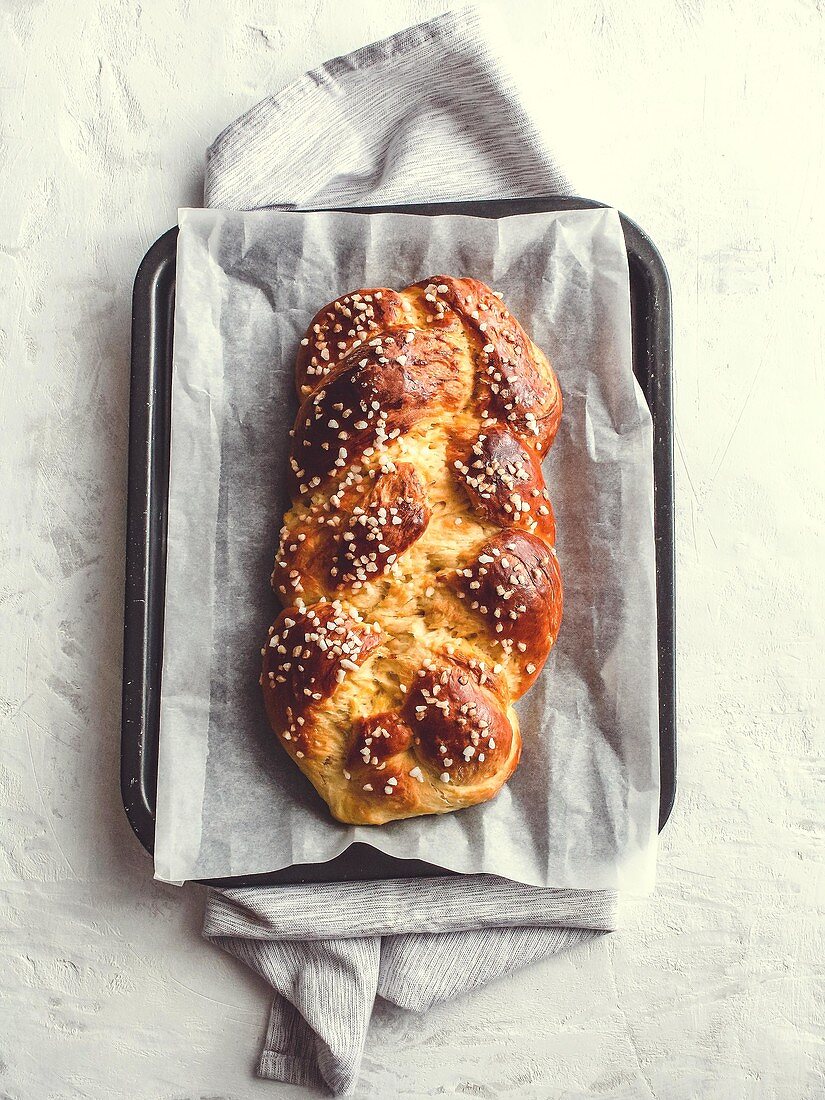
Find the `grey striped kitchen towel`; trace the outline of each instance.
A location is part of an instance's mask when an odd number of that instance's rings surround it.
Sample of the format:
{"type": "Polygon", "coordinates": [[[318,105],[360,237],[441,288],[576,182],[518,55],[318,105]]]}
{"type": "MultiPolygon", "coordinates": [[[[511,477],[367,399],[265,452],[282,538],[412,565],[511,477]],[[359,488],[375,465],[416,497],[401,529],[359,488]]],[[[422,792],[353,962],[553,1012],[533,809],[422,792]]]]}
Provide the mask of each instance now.
{"type": "MultiPolygon", "coordinates": [[[[561,169],[527,110],[516,79],[496,49],[497,35],[477,8],[463,8],[322,65],[258,104],[228,127],[207,152],[205,205],[246,209],[266,206],[313,209],[471,198],[518,197],[571,191],[561,169]]],[[[261,1077],[322,1087],[340,1095],[352,1092],[358,1077],[368,1025],[376,995],[416,1012],[615,928],[618,898],[612,893],[541,889],[487,876],[444,876],[425,879],[208,891],[204,936],[240,959],[273,985],[274,999],[259,1068],[261,1077]]]]}

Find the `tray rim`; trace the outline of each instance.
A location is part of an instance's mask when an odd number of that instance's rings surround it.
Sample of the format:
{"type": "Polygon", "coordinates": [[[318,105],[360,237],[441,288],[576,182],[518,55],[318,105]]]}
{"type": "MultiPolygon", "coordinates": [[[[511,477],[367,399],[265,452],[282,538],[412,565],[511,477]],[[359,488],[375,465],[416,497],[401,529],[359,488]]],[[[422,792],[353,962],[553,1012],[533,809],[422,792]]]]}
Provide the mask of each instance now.
{"type": "MultiPolygon", "coordinates": [[[[135,276],[133,293],[127,520],[121,743],[121,794],[127,818],[142,847],[151,855],[154,850],[157,727],[154,732],[154,759],[147,762],[144,752],[152,709],[159,700],[160,667],[152,674],[149,634],[155,633],[162,646],[165,581],[165,524],[169,468],[158,470],[155,434],[168,418],[168,385],[171,369],[177,225],[163,233],[146,252],[135,276]],[[153,597],[160,602],[160,621],[151,622],[153,597]],[[166,325],[164,348],[159,343],[164,313],[166,325]],[[159,593],[152,572],[162,569],[159,593]],[[165,361],[167,388],[158,373],[165,361]]],[[[658,369],[648,373],[645,394],[654,422],[655,539],[657,583],[657,641],[660,712],[660,833],[670,817],[676,794],[675,552],[674,513],[672,365],[672,315],[669,277],[659,250],[635,222],[619,212],[627,246],[631,280],[644,278],[652,308],[645,316],[645,331],[633,331],[634,375],[638,350],[658,369]]],[[[196,880],[214,886],[246,886],[396,877],[450,876],[458,873],[420,861],[390,857],[369,845],[356,842],[325,864],[297,865],[274,872],[228,878],[196,880]],[[370,861],[379,865],[379,873],[358,873],[370,861]]],[[[608,208],[608,204],[576,196],[550,195],[519,199],[459,200],[449,202],[342,208],[351,213],[403,213],[429,217],[456,214],[492,218],[564,210],[608,208]]]]}

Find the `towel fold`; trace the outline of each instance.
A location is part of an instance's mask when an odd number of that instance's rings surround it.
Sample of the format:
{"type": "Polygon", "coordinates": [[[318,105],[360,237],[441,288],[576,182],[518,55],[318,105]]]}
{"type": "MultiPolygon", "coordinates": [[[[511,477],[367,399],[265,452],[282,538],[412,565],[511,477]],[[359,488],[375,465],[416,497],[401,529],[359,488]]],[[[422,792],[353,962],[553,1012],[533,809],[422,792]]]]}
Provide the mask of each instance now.
{"type": "Polygon", "coordinates": [[[288,88],[263,100],[226,128],[207,151],[205,206],[239,209],[266,207],[324,209],[457,199],[522,197],[572,193],[564,172],[526,108],[526,98],[499,48],[503,37],[491,14],[469,6],[401,32],[306,73],[288,88]]]}
{"type": "MultiPolygon", "coordinates": [[[[246,209],[267,206],[316,209],[477,198],[518,197],[571,193],[565,176],[527,109],[517,81],[494,45],[500,39],[479,10],[465,7],[320,66],[281,92],[262,101],[224,130],[207,153],[205,205],[246,209]]],[[[478,987],[517,968],[603,934],[616,926],[618,898],[614,893],[542,889],[481,875],[209,891],[203,934],[258,972],[276,991],[258,1072],[264,1078],[325,1087],[339,1096],[354,1091],[375,996],[416,1012],[478,987]]]]}
{"type": "Polygon", "coordinates": [[[359,883],[339,883],[240,888],[209,892],[203,934],[263,977],[276,990],[258,1072],[261,1076],[289,1082],[327,1086],[335,1094],[351,1093],[357,1081],[368,1024],[376,995],[405,1009],[420,1011],[484,984],[530,962],[547,957],[610,931],[616,926],[618,901],[614,892],[541,889],[483,875],[359,883]]]}

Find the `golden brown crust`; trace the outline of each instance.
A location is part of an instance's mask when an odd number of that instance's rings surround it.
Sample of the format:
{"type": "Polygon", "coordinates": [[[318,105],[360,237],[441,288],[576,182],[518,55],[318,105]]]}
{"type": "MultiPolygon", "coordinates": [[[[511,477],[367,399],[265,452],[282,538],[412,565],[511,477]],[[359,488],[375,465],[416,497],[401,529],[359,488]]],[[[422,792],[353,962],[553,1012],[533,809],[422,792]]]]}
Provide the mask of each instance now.
{"type": "Polygon", "coordinates": [[[561,622],[563,597],[560,571],[554,549],[538,537],[522,531],[507,528],[482,545],[477,555],[462,568],[441,577],[471,609],[483,618],[494,635],[517,658],[513,663],[521,673],[515,699],[524,694],[538,676],[556,639],[561,622]]]}
{"type": "Polygon", "coordinates": [[[461,481],[478,514],[502,527],[518,527],[537,533],[552,546],[555,541],[555,518],[539,461],[535,453],[529,449],[508,429],[494,423],[485,427],[473,440],[457,438],[447,451],[457,479],[461,481]]]}
{"type": "Polygon", "coordinates": [[[514,754],[515,733],[506,715],[506,697],[501,690],[495,690],[496,680],[490,676],[486,687],[479,683],[479,673],[465,665],[447,661],[430,666],[416,681],[406,703],[404,713],[413,728],[419,757],[438,773],[441,782],[450,782],[461,787],[476,786],[480,780],[500,779],[503,767],[515,768],[520,750],[520,742],[514,754]]]}
{"type": "Polygon", "coordinates": [[[408,430],[431,411],[436,400],[445,416],[458,410],[467,396],[460,376],[454,369],[454,347],[438,332],[402,328],[377,336],[367,345],[346,355],[336,366],[329,379],[307,397],[297,416],[290,459],[290,492],[301,495],[316,491],[332,475],[340,474],[408,430]]]}
{"type": "Polygon", "coordinates": [[[264,646],[262,683],[269,721],[283,746],[343,822],[371,824],[458,809],[493,797],[519,764],[521,738],[513,704],[534,682],[557,636],[562,616],[562,583],[554,548],[555,522],[540,464],[557,431],[563,403],[554,371],[494,291],[476,280],[437,276],[399,291],[378,287],[346,294],[317,313],[302,342],[296,366],[296,385],[302,401],[293,432],[289,474],[293,506],[285,517],[272,580],[285,609],[264,646]]]}
{"type": "Polygon", "coordinates": [[[300,345],[296,360],[295,379],[297,393],[301,400],[327,376],[347,352],[366,343],[372,334],[403,322],[405,318],[403,299],[396,292],[383,288],[361,290],[341,297],[323,307],[313,319],[300,345]]]}
{"type": "Polygon", "coordinates": [[[431,513],[427,502],[426,491],[414,467],[408,463],[400,463],[394,470],[383,473],[377,480],[363,503],[353,507],[340,538],[335,562],[329,571],[337,587],[359,587],[374,577],[386,574],[400,555],[422,536],[428,524],[431,513]]]}
{"type": "Polygon", "coordinates": [[[344,677],[346,670],[362,662],[379,643],[380,630],[343,611],[338,603],[321,601],[308,608],[290,608],[284,611],[276,622],[265,647],[263,668],[265,696],[270,714],[280,725],[288,723],[297,740],[301,732],[293,727],[299,716],[304,716],[330,697],[344,677]]]}
{"type": "Polygon", "coordinates": [[[434,276],[428,284],[436,284],[436,302],[445,303],[460,317],[470,338],[471,347],[476,356],[476,396],[483,420],[503,423],[529,446],[544,456],[552,443],[562,414],[561,392],[554,373],[542,352],[535,346],[495,292],[477,280],[434,276]]]}

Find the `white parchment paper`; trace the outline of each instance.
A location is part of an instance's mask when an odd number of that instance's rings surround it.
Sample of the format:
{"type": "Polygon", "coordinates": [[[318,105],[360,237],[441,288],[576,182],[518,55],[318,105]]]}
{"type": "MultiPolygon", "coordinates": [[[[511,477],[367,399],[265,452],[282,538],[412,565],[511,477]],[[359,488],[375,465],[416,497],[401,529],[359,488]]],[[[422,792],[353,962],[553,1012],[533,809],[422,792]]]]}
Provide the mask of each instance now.
{"type": "Polygon", "coordinates": [[[258,873],[332,858],[358,839],[396,856],[422,859],[461,872],[488,872],[535,885],[648,892],[653,886],[658,808],[658,739],[651,417],[632,374],[628,268],[620,220],[612,209],[524,215],[495,221],[463,217],[181,210],[175,321],[165,634],[155,862],[156,877],[169,881],[258,873]],[[279,609],[268,581],[284,509],[289,430],[296,411],[292,370],[299,339],[320,305],[357,286],[402,286],[441,272],[478,278],[493,286],[556,366],[565,402],[562,425],[544,468],[558,520],[558,551],[565,587],[564,619],[558,641],[538,683],[518,705],[524,743],[521,766],[497,798],[483,806],[371,828],[340,825],[282,750],[268,728],[258,685],[260,646],[279,609]]]}

